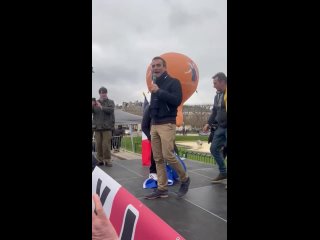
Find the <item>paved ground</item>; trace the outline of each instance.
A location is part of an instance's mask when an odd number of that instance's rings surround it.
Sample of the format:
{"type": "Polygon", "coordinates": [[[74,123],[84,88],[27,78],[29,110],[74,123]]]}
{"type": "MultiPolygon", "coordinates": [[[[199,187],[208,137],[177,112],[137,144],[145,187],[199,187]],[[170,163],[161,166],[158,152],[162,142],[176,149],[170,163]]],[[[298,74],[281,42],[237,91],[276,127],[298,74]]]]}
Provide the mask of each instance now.
{"type": "Polygon", "coordinates": [[[210,153],[210,144],[209,144],[206,142],[199,140],[197,141],[189,141],[191,142],[181,141],[182,142],[177,141],[176,143],[179,147],[179,145],[188,147],[190,150],[198,152],[210,153]]]}

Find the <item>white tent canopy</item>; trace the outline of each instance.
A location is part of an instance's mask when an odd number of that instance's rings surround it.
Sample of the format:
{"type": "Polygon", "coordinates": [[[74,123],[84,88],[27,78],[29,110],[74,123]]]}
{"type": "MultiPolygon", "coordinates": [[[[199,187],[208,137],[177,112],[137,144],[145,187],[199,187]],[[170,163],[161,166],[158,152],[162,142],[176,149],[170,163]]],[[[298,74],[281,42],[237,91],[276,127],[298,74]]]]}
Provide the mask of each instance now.
{"type": "Polygon", "coordinates": [[[142,120],[142,117],[140,116],[125,112],[120,109],[116,109],[114,110],[115,116],[115,124],[119,125],[123,125],[125,124],[129,125],[134,124],[141,124],[142,120]]]}
{"type": "Polygon", "coordinates": [[[132,148],[133,153],[134,151],[133,137],[132,130],[132,125],[137,124],[141,124],[142,120],[142,117],[137,115],[132,114],[125,112],[120,109],[116,109],[114,110],[115,118],[115,124],[118,125],[129,125],[132,148]]]}

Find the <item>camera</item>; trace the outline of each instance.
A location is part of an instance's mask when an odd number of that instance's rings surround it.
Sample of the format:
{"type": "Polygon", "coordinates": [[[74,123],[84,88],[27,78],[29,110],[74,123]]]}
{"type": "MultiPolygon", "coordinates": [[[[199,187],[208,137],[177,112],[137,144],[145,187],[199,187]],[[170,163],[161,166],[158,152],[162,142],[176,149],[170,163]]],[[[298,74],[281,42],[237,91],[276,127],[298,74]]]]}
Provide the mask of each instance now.
{"type": "Polygon", "coordinates": [[[214,123],[210,125],[210,134],[208,138],[208,143],[211,143],[212,142],[215,130],[218,128],[218,124],[216,123],[214,123]]]}
{"type": "Polygon", "coordinates": [[[210,127],[210,131],[213,132],[218,128],[218,124],[211,124],[210,127]]]}

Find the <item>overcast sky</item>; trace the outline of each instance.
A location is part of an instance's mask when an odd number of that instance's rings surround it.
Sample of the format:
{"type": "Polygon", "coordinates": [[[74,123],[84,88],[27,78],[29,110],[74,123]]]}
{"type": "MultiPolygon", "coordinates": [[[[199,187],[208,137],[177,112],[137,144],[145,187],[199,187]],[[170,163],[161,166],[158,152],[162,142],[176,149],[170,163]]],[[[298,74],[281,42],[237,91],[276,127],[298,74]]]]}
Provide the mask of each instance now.
{"type": "Polygon", "coordinates": [[[105,86],[108,90],[108,97],[118,104],[135,100],[143,101],[142,91],[150,98],[146,83],[146,70],[153,57],[169,52],[176,52],[186,55],[194,61],[199,70],[199,81],[197,89],[198,93],[194,93],[185,104],[212,104],[215,91],[212,86],[212,76],[216,73],[221,71],[227,73],[227,0],[159,0],[155,1],[149,0],[93,0],[93,32],[92,39],[93,65],[92,96],[99,97],[98,90],[100,86],[105,86]]]}

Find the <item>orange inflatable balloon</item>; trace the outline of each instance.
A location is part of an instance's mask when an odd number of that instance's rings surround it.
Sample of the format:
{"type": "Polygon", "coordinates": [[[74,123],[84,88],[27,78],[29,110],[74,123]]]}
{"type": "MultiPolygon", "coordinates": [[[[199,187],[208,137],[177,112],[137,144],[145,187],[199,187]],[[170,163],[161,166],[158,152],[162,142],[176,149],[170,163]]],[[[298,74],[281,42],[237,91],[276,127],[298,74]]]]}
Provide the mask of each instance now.
{"type": "MultiPolygon", "coordinates": [[[[183,116],[182,109],[184,102],[188,100],[195,91],[197,87],[199,78],[199,74],[198,69],[196,65],[190,58],[185,55],[178,53],[170,52],[172,53],[167,53],[160,55],[167,63],[167,71],[170,76],[179,80],[181,84],[182,88],[182,102],[178,108],[178,111],[176,121],[176,126],[181,126],[183,123],[183,116]]],[[[150,92],[152,84],[152,77],[151,66],[149,65],[147,69],[146,78],[147,85],[150,92]]]]}

